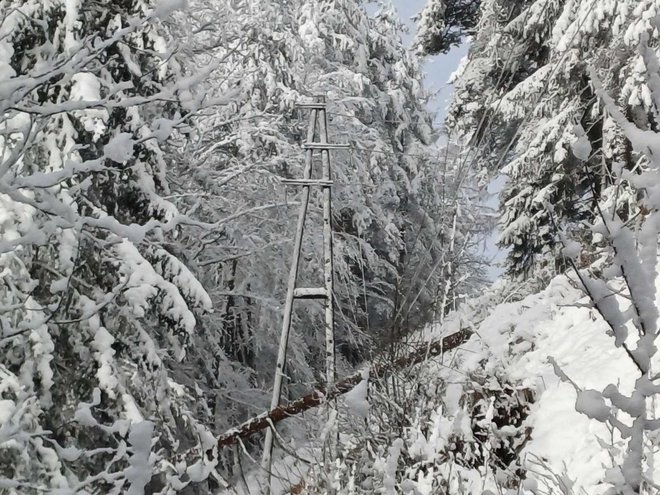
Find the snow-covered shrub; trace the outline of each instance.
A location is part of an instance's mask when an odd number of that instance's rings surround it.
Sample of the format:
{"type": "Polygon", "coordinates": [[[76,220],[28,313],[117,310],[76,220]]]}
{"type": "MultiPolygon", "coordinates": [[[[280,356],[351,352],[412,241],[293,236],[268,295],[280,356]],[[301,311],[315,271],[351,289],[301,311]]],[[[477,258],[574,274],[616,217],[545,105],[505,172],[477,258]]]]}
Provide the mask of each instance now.
{"type": "MultiPolygon", "coordinates": [[[[660,150],[660,133],[627,119],[604,88],[597,71],[593,69],[591,75],[598,95],[607,111],[629,141],[638,158],[636,171],[631,171],[621,168],[614,174],[615,188],[622,188],[624,180],[637,194],[636,208],[639,214],[630,219],[622,218],[616,195],[613,202],[599,206],[597,221],[593,228],[595,234],[601,236],[607,247],[599,264],[605,268],[597,272],[575,268],[578,276],[598,313],[608,325],[613,345],[623,349],[638,373],[632,392],[624,392],[618,384],[612,383],[602,390],[582,389],[575,384],[577,392],[576,409],[590,418],[606,424],[625,440],[625,447],[611,445],[612,456],[624,459],[622,464],[610,470],[606,480],[612,487],[609,493],[637,494],[654,492],[658,487],[653,483],[655,446],[653,441],[660,426],[654,403],[660,391],[654,369],[657,365],[658,311],[658,251],[660,228],[658,213],[660,209],[660,162],[657,157],[660,150]],[[630,302],[620,301],[620,294],[630,302]]],[[[654,85],[660,66],[657,50],[650,47],[643,29],[634,40],[647,65],[648,84],[654,99],[655,113],[660,100],[660,89],[654,85]]],[[[565,250],[575,257],[571,242],[565,240],[565,250]]],[[[557,373],[570,383],[570,378],[557,367],[557,373]]],[[[648,29],[658,29],[653,23],[648,29]]]]}
{"type": "Polygon", "coordinates": [[[463,414],[470,419],[470,427],[456,432],[454,436],[450,437],[451,455],[454,462],[466,468],[478,469],[486,463],[500,480],[503,488],[517,488],[525,475],[520,454],[531,433],[531,428],[525,425],[530,405],[533,401],[533,391],[519,386],[513,386],[498,376],[481,376],[472,374],[460,403],[463,409],[463,414]]]}
{"type": "Polygon", "coordinates": [[[416,494],[455,493],[475,493],[474,488],[481,485],[480,479],[489,480],[487,485],[515,491],[521,488],[527,476],[522,452],[532,433],[527,421],[534,399],[533,391],[506,377],[502,362],[497,367],[498,373],[486,375],[477,368],[491,368],[492,364],[484,361],[458,383],[453,381],[460,372],[461,364],[458,358],[452,366],[439,368],[431,361],[393,375],[382,381],[370,381],[367,400],[369,407],[356,409],[353,398],[346,409],[340,408],[340,437],[338,458],[326,466],[321,477],[312,469],[305,477],[306,489],[313,493],[326,493],[330,487],[342,493],[403,493],[416,494]]]}

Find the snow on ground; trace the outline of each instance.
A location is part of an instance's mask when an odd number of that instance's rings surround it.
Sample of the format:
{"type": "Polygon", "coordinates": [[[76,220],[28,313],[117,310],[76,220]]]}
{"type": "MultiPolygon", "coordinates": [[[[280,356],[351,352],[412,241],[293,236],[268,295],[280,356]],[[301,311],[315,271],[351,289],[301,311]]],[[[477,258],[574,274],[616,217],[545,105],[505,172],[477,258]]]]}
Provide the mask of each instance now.
{"type": "MultiPolygon", "coordinates": [[[[491,309],[474,330],[476,335],[458,353],[461,357],[459,368],[462,373],[470,373],[484,367],[484,356],[489,357],[484,369],[487,374],[501,367],[512,381],[535,391],[536,399],[526,423],[533,428],[531,436],[523,451],[530,474],[537,472],[539,479],[550,472],[573,480],[572,493],[602,494],[608,487],[598,483],[605,478],[605,470],[617,462],[611,459],[607,446],[619,440],[603,424],[575,411],[577,393],[574,385],[559,380],[550,361],[554,359],[565,374],[582,390],[603,390],[608,384],[617,384],[623,393],[630,393],[638,374],[632,362],[622,349],[615,347],[613,338],[607,335],[607,325],[591,307],[587,298],[567,276],[559,276],[547,288],[518,302],[500,304],[491,309]]],[[[465,326],[474,315],[474,310],[455,314],[446,325],[427,336],[432,338],[455,331],[457,326],[465,326]]],[[[590,402],[588,393],[582,397],[582,403],[594,413],[598,405],[590,402]]],[[[622,299],[618,304],[627,305],[622,299]]]]}

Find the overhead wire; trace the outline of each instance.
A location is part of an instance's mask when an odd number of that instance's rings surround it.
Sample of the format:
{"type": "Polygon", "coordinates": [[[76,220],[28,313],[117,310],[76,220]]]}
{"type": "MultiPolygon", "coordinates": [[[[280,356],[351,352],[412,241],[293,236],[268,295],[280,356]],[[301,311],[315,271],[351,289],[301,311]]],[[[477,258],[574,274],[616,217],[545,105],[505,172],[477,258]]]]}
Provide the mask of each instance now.
{"type": "MultiPolygon", "coordinates": [[[[529,106],[531,110],[526,111],[523,119],[502,153],[497,163],[498,169],[513,144],[519,135],[523,126],[527,124],[532,115],[532,110],[536,108],[544,94],[547,90],[551,80],[555,73],[564,62],[568,52],[565,51],[553,68],[547,79],[543,89],[538,95],[533,105],[529,106]]],[[[453,190],[457,193],[463,180],[476,161],[478,154],[475,153],[468,166],[464,167],[466,161],[462,162],[458,173],[463,172],[463,176],[458,186],[453,190]]],[[[580,29],[586,21],[592,9],[587,9],[586,14],[579,23],[570,40],[570,44],[574,41],[580,29]]],[[[543,13],[549,4],[549,0],[546,0],[543,7],[543,13]]],[[[415,298],[415,301],[424,289],[423,286],[415,298]]],[[[527,14],[531,11],[532,4],[525,14],[527,20],[527,14]]],[[[492,120],[487,123],[489,127],[493,125],[492,120]]],[[[502,98],[499,99],[497,110],[502,101],[502,98]]],[[[432,244],[428,250],[429,253],[433,248],[432,244]]],[[[597,0],[592,0],[592,6],[595,4],[597,0]]],[[[511,54],[516,45],[512,45],[511,54]]],[[[483,131],[482,136],[485,136],[487,132],[483,131]]],[[[513,74],[511,74],[509,81],[513,78],[513,74]]],[[[478,141],[478,147],[482,140],[478,141]]],[[[407,301],[407,296],[403,301],[407,301]]],[[[399,312],[403,309],[403,304],[399,312]]],[[[437,269],[436,265],[433,270],[437,269]]],[[[396,318],[401,315],[397,314],[396,318]]],[[[410,307],[409,311],[413,309],[410,307]]],[[[525,24],[526,20],[522,23],[525,24]]]]}
{"type": "MultiPolygon", "coordinates": [[[[466,179],[475,162],[475,158],[468,164],[466,154],[466,159],[460,162],[457,171],[458,182],[453,189],[454,196],[451,203],[455,205],[458,199],[458,195],[464,180],[466,179]]],[[[499,88],[500,84],[503,82],[505,71],[513,55],[516,45],[512,44],[506,61],[503,65],[500,75],[496,84],[495,93],[499,88]]],[[[395,320],[400,317],[405,305],[412,294],[412,286],[411,286],[395,316],[395,320]]],[[[442,235],[442,231],[440,230],[424,254],[425,257],[431,255],[436,243],[442,235]]],[[[440,265],[445,263],[445,252],[440,259],[433,267],[427,278],[429,280],[440,265]]],[[[412,307],[418,299],[426,285],[422,285],[409,307],[408,312],[412,311],[412,307]]],[[[484,112],[479,123],[478,128],[483,126],[488,112],[484,112]]],[[[522,24],[526,24],[531,11],[531,5],[525,13],[525,18],[522,24]]],[[[451,142],[449,139],[446,148],[447,157],[451,142]]],[[[416,272],[418,275],[422,268],[421,262],[416,272]]],[[[493,121],[489,119],[487,126],[489,127],[493,125],[493,121]]],[[[544,7],[544,11],[549,3],[549,0],[545,0],[544,7]]],[[[481,133],[482,137],[486,135],[486,130],[481,133]]],[[[476,146],[480,146],[481,142],[481,137],[476,146]]],[[[464,144],[463,140],[461,143],[461,151],[464,144]]],[[[509,80],[509,84],[513,75],[511,74],[509,80]]],[[[454,215],[458,214],[455,211],[454,215]]]]}
{"type": "MultiPolygon", "coordinates": [[[[456,201],[462,185],[476,161],[479,153],[470,153],[461,161],[456,169],[456,177],[458,181],[453,189],[454,197],[452,202],[456,201]]],[[[372,149],[350,144],[347,148],[354,151],[361,151],[370,153],[401,157],[405,156],[432,159],[432,153],[412,153],[401,151],[391,151],[372,149]]],[[[486,120],[489,114],[488,108],[482,115],[474,132],[479,135],[474,147],[476,151],[481,145],[490,128],[495,124],[493,119],[486,120]]],[[[506,70],[512,58],[516,48],[516,44],[512,43],[495,86],[495,94],[502,87],[506,77],[506,70]]],[[[531,116],[531,112],[528,111],[519,126],[517,132],[507,145],[503,154],[498,161],[499,165],[517,137],[522,127],[531,116]]],[[[422,256],[430,256],[442,233],[440,230],[422,256]]],[[[412,286],[411,286],[395,316],[395,320],[399,317],[412,293],[412,286]]],[[[405,124],[415,124],[414,121],[387,119],[377,121],[379,122],[405,124]]],[[[327,111],[328,115],[338,116],[348,118],[359,118],[355,115],[327,111]]],[[[522,23],[523,28],[531,14],[533,5],[531,4],[525,12],[522,23]]],[[[491,115],[496,115],[503,101],[501,97],[491,115]]],[[[545,0],[541,13],[546,12],[550,0],[545,0]]],[[[505,85],[509,85],[516,73],[511,72],[505,85]]],[[[445,154],[448,155],[451,144],[450,139],[445,147],[445,154]]],[[[413,300],[416,301],[423,290],[423,286],[413,300]]],[[[543,93],[541,93],[532,108],[536,107],[543,93]]],[[[465,144],[464,140],[461,140],[460,155],[465,144]]],[[[431,271],[435,271],[440,263],[436,263],[431,271]]],[[[545,92],[552,74],[546,82],[545,92]]],[[[421,262],[416,271],[421,271],[421,262]]],[[[564,62],[562,57],[559,63],[564,62]]]]}

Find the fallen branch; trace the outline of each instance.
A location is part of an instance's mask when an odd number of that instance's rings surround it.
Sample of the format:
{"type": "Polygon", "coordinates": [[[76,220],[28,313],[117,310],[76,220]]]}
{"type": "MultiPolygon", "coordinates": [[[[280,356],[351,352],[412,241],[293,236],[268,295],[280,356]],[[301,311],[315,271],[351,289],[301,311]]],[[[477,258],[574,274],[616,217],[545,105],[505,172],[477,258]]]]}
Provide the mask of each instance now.
{"type": "MultiPolygon", "coordinates": [[[[328,392],[317,390],[295,401],[263,413],[224,433],[218,438],[217,445],[218,449],[234,444],[240,439],[245,438],[251,435],[283,420],[320,405],[350,391],[363,379],[362,372],[358,372],[336,383],[334,387],[328,392]]],[[[421,363],[430,358],[438,356],[447,351],[457,348],[471,337],[472,332],[468,330],[462,330],[438,341],[424,346],[407,355],[396,360],[392,363],[374,364],[369,371],[370,379],[378,379],[386,377],[389,373],[421,363]]],[[[208,455],[212,456],[212,451],[208,451],[208,455]]]]}

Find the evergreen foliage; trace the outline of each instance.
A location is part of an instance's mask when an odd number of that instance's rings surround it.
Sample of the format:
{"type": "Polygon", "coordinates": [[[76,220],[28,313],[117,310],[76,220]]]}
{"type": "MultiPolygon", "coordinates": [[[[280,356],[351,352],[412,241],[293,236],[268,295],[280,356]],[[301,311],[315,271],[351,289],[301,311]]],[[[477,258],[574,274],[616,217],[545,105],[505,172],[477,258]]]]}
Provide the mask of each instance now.
{"type": "Polygon", "coordinates": [[[479,11],[481,0],[429,0],[423,10],[416,18],[418,27],[415,44],[420,51],[428,55],[434,55],[448,52],[452,47],[460,45],[466,37],[475,34],[475,29],[478,23],[479,11]]]}
{"type": "MultiPolygon", "coordinates": [[[[236,91],[231,104],[201,118],[192,143],[185,149],[181,163],[197,162],[193,171],[184,171],[182,188],[190,197],[188,206],[199,220],[219,224],[200,237],[196,229],[184,234],[185,252],[194,253],[197,275],[210,290],[215,313],[203,318],[203,332],[216,343],[196,347],[200,362],[216,364],[197,383],[218,395],[218,428],[226,428],[264,409],[281,327],[281,309],[290,263],[290,243],[294,236],[298,190],[281,184],[280,179],[301,178],[303,163],[301,148],[309,114],[295,105],[321,93],[327,97],[331,141],[350,145],[350,151],[333,151],[333,195],[338,349],[341,375],[449,308],[461,295],[479,284],[479,261],[472,250],[479,240],[480,219],[476,216],[453,223],[457,208],[471,209],[469,194],[459,185],[463,179],[451,166],[442,164],[445,151],[431,145],[435,139],[417,60],[403,47],[398,17],[388,8],[370,17],[357,2],[259,2],[244,1],[231,4],[197,2],[191,5],[194,25],[186,31],[202,33],[183,49],[200,54],[196,62],[202,67],[212,59],[224,61],[211,76],[211,86],[236,91]],[[208,19],[222,19],[222,23],[209,27],[208,19]]],[[[307,392],[309,383],[322,383],[322,305],[296,302],[288,367],[290,398],[307,392]]],[[[322,270],[319,196],[313,190],[299,286],[318,286],[322,270]]]]}
{"type": "Polygon", "coordinates": [[[164,5],[155,9],[146,2],[17,2],[1,1],[0,88],[2,238],[2,359],[0,388],[2,396],[1,475],[15,494],[58,489],[71,492],[101,490],[105,493],[141,493],[145,486],[173,486],[185,471],[185,462],[177,470],[163,463],[163,451],[168,459],[183,445],[199,445],[199,435],[209,434],[190,411],[196,395],[176,382],[189,338],[195,332],[196,313],[211,310],[211,299],[179,258],[167,250],[183,218],[165,197],[168,193],[166,146],[170,135],[185,124],[186,102],[180,98],[191,83],[180,78],[180,67],[168,48],[160,17],[169,14],[164,5]]]}
{"type": "Polygon", "coordinates": [[[555,227],[550,219],[549,204],[559,228],[571,230],[587,244],[592,242],[584,227],[594,219],[595,206],[612,183],[612,169],[622,162],[628,170],[636,165],[629,145],[595,98],[588,68],[607,69],[612,76],[605,83],[622,110],[646,125],[653,125],[646,84],[639,76],[640,57],[636,49],[645,32],[644,6],[626,2],[609,3],[584,1],[573,2],[492,0],[481,3],[477,33],[471,41],[470,53],[456,77],[456,94],[449,110],[448,123],[452,131],[464,136],[474,151],[474,160],[493,175],[505,174],[509,179],[501,195],[501,246],[509,251],[509,273],[514,276],[541,276],[544,280],[567,267],[561,255],[555,227]]]}

